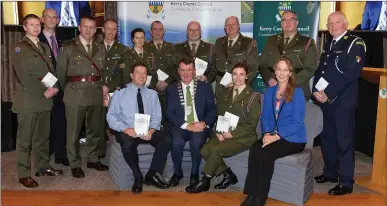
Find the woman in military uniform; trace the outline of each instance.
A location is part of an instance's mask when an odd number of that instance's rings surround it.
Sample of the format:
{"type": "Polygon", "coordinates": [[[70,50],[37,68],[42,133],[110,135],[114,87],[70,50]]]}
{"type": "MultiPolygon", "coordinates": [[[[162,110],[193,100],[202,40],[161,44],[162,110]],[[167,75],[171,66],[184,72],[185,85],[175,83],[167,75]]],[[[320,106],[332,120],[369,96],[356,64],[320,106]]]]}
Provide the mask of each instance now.
{"type": "Polygon", "coordinates": [[[189,193],[197,193],[209,190],[210,184],[210,179],[215,175],[217,176],[223,173],[223,179],[219,184],[215,185],[215,189],[225,189],[230,185],[238,183],[237,177],[225,163],[222,158],[232,156],[247,150],[257,141],[258,137],[255,131],[260,115],[260,97],[259,93],[253,92],[251,87],[246,84],[248,75],[248,66],[244,61],[236,64],[232,69],[233,87],[226,89],[219,93],[221,95],[218,99],[218,115],[223,115],[228,112],[239,117],[239,120],[235,129],[225,133],[216,133],[201,149],[201,154],[206,161],[206,163],[202,172],[204,177],[197,183],[189,185],[185,190],[189,193]]]}
{"type": "MultiPolygon", "coordinates": [[[[152,53],[147,51],[144,49],[145,37],[145,33],[143,29],[139,28],[136,28],[131,31],[131,35],[132,41],[134,45],[133,48],[128,51],[125,52],[122,57],[118,66],[122,71],[123,83],[125,85],[131,82],[131,78],[130,76],[132,68],[133,65],[137,63],[142,63],[147,66],[148,75],[151,75],[154,63],[154,57],[152,53]]],[[[157,83],[157,74],[155,70],[154,73],[156,73],[156,77],[152,77],[152,84],[153,82],[157,83]]]]}

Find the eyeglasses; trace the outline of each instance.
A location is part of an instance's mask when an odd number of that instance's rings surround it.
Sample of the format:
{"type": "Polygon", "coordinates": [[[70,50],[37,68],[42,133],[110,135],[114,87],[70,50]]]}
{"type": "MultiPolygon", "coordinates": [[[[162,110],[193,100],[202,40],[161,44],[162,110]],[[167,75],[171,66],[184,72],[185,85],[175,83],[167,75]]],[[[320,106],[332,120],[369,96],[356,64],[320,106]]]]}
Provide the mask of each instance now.
{"type": "Polygon", "coordinates": [[[289,18],[291,19],[282,19],[281,22],[284,23],[289,23],[287,22],[293,23],[297,21],[297,19],[293,18],[289,18]]]}
{"type": "Polygon", "coordinates": [[[200,32],[200,30],[198,29],[188,29],[188,32],[200,32]]]}
{"type": "Polygon", "coordinates": [[[45,15],[42,17],[47,18],[53,20],[55,20],[59,18],[57,16],[53,16],[45,15]]]}
{"type": "Polygon", "coordinates": [[[226,27],[231,28],[235,28],[239,25],[237,24],[226,24],[225,27],[228,28],[226,27]]]}

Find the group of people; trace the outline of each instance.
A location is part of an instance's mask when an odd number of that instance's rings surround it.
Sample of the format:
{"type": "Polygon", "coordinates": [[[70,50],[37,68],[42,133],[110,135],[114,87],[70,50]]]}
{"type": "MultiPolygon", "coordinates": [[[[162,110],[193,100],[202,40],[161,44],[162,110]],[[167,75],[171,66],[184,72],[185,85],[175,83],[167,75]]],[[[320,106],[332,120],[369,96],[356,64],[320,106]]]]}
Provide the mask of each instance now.
{"type": "Polygon", "coordinates": [[[86,122],[86,137],[87,167],[106,172],[110,168],[99,161],[106,153],[106,128],[112,128],[116,140],[121,146],[123,157],[133,171],[135,181],[132,187],[133,193],[141,193],[145,184],[164,189],[178,185],[183,177],[182,161],[185,144],[189,142],[192,164],[189,184],[184,190],[189,193],[198,193],[210,190],[210,179],[221,174],[224,179],[214,187],[222,190],[238,182],[237,177],[225,163],[223,159],[250,149],[248,171],[244,192],[248,195],[242,205],[264,205],[267,200],[275,159],[303,151],[307,141],[304,121],[306,101],[312,98],[322,108],[324,115],[324,131],[322,137],[322,149],[325,165],[323,175],[315,178],[317,183],[341,181],[336,187],[330,190],[329,194],[340,195],[352,193],[354,162],[353,137],[354,110],[357,100],[357,81],[364,61],[365,47],[363,40],[347,32],[348,23],[344,14],[336,11],[329,16],[327,27],[333,38],[325,46],[318,66],[316,46],[313,39],[299,34],[297,30],[298,22],[297,13],[285,10],[281,19],[282,33],[269,37],[259,61],[255,40],[241,35],[238,17],[227,17],[224,24],[226,35],[217,39],[215,45],[201,40],[200,22],[192,21],[187,26],[187,41],[174,45],[163,40],[165,26],[157,20],[152,23],[150,31],[152,38],[151,42],[145,42],[145,31],[140,28],[133,29],[131,36],[134,46],[130,49],[116,41],[117,23],[113,20],[106,20],[103,28],[104,38],[102,42],[95,42],[96,22],[91,16],[80,17],[79,36],[72,40],[62,43],[55,38],[55,26],[60,22],[54,9],[45,9],[41,18],[32,14],[25,16],[23,24],[26,35],[23,40],[15,45],[11,58],[18,81],[12,112],[17,113],[19,125],[16,150],[19,182],[29,188],[37,187],[38,183],[30,175],[31,148],[36,159],[36,176],[48,175],[53,176],[63,174],[61,170],[53,169],[49,164],[50,154],[55,153],[55,163],[71,166],[72,177],[79,178],[86,176],[81,168],[79,136],[83,123],[86,122]],[[156,148],[149,170],[144,178],[140,170],[137,145],[149,143],[156,148]],[[215,127],[218,117],[227,114],[238,118],[237,124],[226,131],[217,131],[215,127]],[[146,134],[137,134],[135,128],[135,115],[149,115],[149,127],[146,134]],[[263,97],[252,89],[251,82],[257,75],[258,69],[268,87],[263,97]],[[174,166],[174,172],[168,183],[163,177],[164,165],[170,151],[174,166]],[[204,74],[198,75],[195,62],[198,58],[208,63],[204,74]],[[42,83],[52,73],[59,81],[53,87],[42,83]],[[221,83],[224,75],[231,75],[231,83],[221,83]],[[56,124],[62,121],[66,128],[59,132],[56,124]],[[206,162],[200,176],[199,168],[202,157],[206,162]],[[257,134],[256,129],[260,119],[263,134],[257,134]],[[309,80],[315,75],[312,92],[309,87],[309,80]],[[49,151],[50,141],[60,145],[49,151]],[[216,81],[215,94],[210,84],[216,81]],[[45,27],[41,33],[41,21],[45,27]],[[62,132],[64,136],[55,135],[62,132]]]}

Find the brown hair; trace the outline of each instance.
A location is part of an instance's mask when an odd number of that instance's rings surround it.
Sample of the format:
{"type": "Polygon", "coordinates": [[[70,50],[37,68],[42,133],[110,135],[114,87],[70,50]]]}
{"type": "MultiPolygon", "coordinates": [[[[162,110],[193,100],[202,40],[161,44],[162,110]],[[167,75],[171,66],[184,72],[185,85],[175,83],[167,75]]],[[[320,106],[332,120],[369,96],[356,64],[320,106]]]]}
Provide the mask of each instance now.
{"type": "Polygon", "coordinates": [[[286,88],[284,96],[285,96],[285,102],[287,103],[291,101],[293,96],[295,85],[295,81],[293,64],[292,64],[291,60],[285,57],[282,57],[278,59],[273,67],[274,71],[275,71],[279,62],[284,61],[289,69],[292,75],[289,78],[286,88]]]}
{"type": "Polygon", "coordinates": [[[179,64],[184,63],[186,65],[193,64],[194,69],[195,67],[195,62],[193,58],[188,57],[184,57],[180,59],[178,64],[181,65],[179,64]]]}
{"type": "Polygon", "coordinates": [[[248,65],[247,65],[246,61],[239,61],[239,62],[235,64],[232,68],[231,72],[234,72],[232,71],[236,68],[243,68],[245,71],[247,75],[249,73],[248,69],[248,65]]]}
{"type": "Polygon", "coordinates": [[[23,21],[23,25],[26,26],[29,19],[38,19],[40,23],[40,19],[37,15],[33,14],[28,14],[24,17],[23,21]]]}

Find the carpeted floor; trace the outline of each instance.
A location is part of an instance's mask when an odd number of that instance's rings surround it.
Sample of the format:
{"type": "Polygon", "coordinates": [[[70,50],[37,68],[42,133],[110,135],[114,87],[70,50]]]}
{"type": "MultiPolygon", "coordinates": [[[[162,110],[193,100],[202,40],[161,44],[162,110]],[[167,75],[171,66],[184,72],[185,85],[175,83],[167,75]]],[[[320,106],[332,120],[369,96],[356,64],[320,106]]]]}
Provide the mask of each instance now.
{"type": "MultiPolygon", "coordinates": [[[[60,165],[55,165],[52,160],[51,164],[54,168],[64,170],[64,176],[50,177],[32,177],[41,185],[36,189],[43,190],[119,190],[117,186],[115,186],[108,172],[99,172],[93,169],[86,168],[86,155],[84,147],[81,145],[81,152],[83,167],[86,177],[81,179],[72,178],[70,168],[60,165]]],[[[28,190],[19,183],[16,170],[16,152],[10,152],[6,153],[1,153],[1,180],[2,190],[28,190]]],[[[372,158],[357,152],[356,153],[356,159],[355,176],[366,176],[371,174],[372,170],[372,158]]],[[[322,174],[323,164],[320,146],[313,148],[314,172],[315,176],[322,174]]],[[[325,193],[336,184],[331,183],[326,183],[324,184],[315,184],[315,193],[325,193]]],[[[189,181],[188,179],[182,179],[180,186],[173,188],[167,190],[171,191],[181,191],[183,192],[189,181]]],[[[373,193],[373,192],[354,184],[354,193],[373,193]]],[[[225,190],[216,190],[212,189],[209,191],[217,192],[242,191],[242,188],[230,187],[225,190]]],[[[160,191],[162,190],[149,186],[145,186],[144,191],[160,191]]],[[[108,165],[108,158],[104,158],[102,162],[108,165]]],[[[213,183],[220,181],[218,177],[213,183]]],[[[32,172],[34,175],[34,166],[32,172]]],[[[109,150],[107,156],[109,156],[109,150]]]]}

